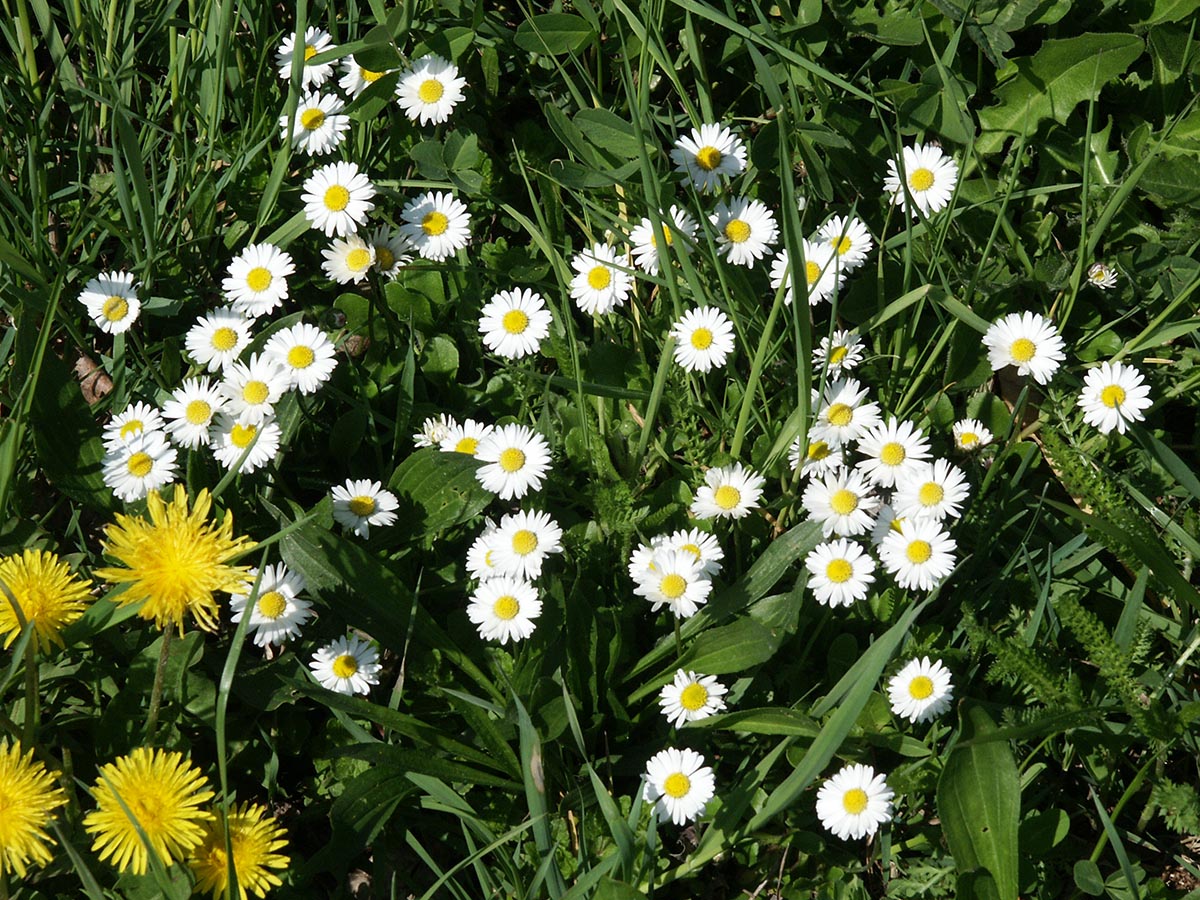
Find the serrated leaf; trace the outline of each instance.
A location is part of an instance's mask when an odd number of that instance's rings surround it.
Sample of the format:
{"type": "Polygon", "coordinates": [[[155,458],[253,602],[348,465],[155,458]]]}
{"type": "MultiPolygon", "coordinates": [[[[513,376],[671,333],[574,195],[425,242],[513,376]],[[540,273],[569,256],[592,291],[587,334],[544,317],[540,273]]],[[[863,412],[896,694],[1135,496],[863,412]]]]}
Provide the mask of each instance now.
{"type": "Polygon", "coordinates": [[[591,25],[580,16],[564,13],[547,13],[534,16],[519,24],[514,39],[516,44],[522,49],[532,53],[558,55],[581,52],[597,35],[591,25]]]}

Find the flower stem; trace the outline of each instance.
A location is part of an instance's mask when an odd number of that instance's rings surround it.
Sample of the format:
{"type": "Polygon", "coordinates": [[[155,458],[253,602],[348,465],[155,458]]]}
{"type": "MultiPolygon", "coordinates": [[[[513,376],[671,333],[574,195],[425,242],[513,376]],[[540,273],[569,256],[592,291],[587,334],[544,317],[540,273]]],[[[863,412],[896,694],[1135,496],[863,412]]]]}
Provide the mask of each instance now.
{"type": "Polygon", "coordinates": [[[164,678],[174,632],[169,627],[163,631],[163,638],[155,674],[147,719],[145,743],[151,746],[157,729],[158,718],[161,706],[164,678]]]}
{"type": "MultiPolygon", "coordinates": [[[[25,707],[25,717],[22,746],[26,748],[34,746],[40,717],[38,686],[39,681],[36,654],[37,642],[34,634],[30,636],[25,648],[25,684],[26,688],[25,707]]],[[[0,898],[6,895],[0,894],[0,898]]]]}
{"type": "Polygon", "coordinates": [[[682,659],[683,653],[680,625],[680,617],[674,614],[673,619],[675,640],[677,655],[677,659],[682,659]]]}

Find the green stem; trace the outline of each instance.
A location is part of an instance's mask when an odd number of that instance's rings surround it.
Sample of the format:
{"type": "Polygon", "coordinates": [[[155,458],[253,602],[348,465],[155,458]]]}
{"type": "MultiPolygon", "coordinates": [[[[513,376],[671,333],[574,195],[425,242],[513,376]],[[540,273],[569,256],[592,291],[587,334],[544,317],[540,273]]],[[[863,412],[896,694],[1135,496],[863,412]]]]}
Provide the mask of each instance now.
{"type": "Polygon", "coordinates": [[[673,618],[675,642],[676,645],[677,659],[682,659],[683,653],[680,626],[680,619],[678,615],[674,615],[673,618]]]}
{"type": "Polygon", "coordinates": [[[152,745],[156,732],[161,705],[166,666],[169,658],[170,648],[174,632],[168,627],[163,633],[163,638],[153,684],[147,720],[145,741],[146,745],[152,745]]]}
{"type": "Polygon", "coordinates": [[[668,337],[663,346],[662,353],[642,427],[633,461],[632,470],[636,474],[640,469],[667,380],[673,359],[674,338],[668,337]]]}
{"type": "Polygon", "coordinates": [[[775,322],[782,307],[787,285],[786,280],[776,292],[773,304],[757,348],[743,397],[730,452],[733,459],[737,460],[740,454],[755,393],[765,364],[765,360],[771,341],[775,322]]]}
{"type": "Polygon", "coordinates": [[[41,102],[42,96],[28,9],[25,0],[18,0],[17,5],[18,16],[19,40],[24,56],[22,63],[30,87],[36,99],[41,102]]]}
{"type": "Polygon", "coordinates": [[[40,707],[38,701],[38,686],[39,682],[36,655],[37,642],[35,634],[31,634],[25,648],[25,670],[26,704],[22,746],[26,748],[34,746],[40,717],[40,707]]]}

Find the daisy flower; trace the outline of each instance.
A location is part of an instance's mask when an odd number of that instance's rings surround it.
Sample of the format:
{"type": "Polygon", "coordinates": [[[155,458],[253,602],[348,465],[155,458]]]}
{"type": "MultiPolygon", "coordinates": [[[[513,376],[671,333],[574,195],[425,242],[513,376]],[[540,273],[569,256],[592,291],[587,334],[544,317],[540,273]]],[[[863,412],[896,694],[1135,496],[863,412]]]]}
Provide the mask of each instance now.
{"type": "Polygon", "coordinates": [[[818,242],[825,242],[836,252],[841,269],[848,273],[860,267],[866,260],[874,245],[871,237],[864,223],[856,217],[834,216],[819,229],[817,234],[818,242]]]}
{"type": "Polygon", "coordinates": [[[227,275],[222,282],[222,290],[234,311],[248,318],[256,318],[272,312],[288,297],[287,276],[293,274],[295,269],[292,257],[285,251],[269,243],[248,245],[228,266],[227,275]]]}
{"type": "Polygon", "coordinates": [[[156,431],[141,434],[105,455],[102,467],[102,476],[105,484],[112,489],[115,496],[128,503],[146,497],[149,492],[160,488],[174,481],[177,474],[177,451],[170,444],[162,432],[156,431]]]}
{"type": "MultiPolygon", "coordinates": [[[[20,635],[24,622],[32,624],[32,643],[39,652],[48,653],[54,645],[65,646],[61,633],[68,626],[79,619],[93,600],[90,591],[92,581],[72,575],[67,564],[49,551],[27,549],[0,559],[0,582],[7,588],[7,593],[0,592],[0,635],[7,650],[20,635]],[[19,608],[21,616],[17,616],[10,594],[19,608]]],[[[0,847],[5,843],[0,828],[0,847]]],[[[0,783],[0,796],[6,795],[0,783]]],[[[0,849],[0,862],[4,855],[0,849]]]]}
{"type": "Polygon", "coordinates": [[[217,460],[227,469],[231,469],[241,461],[237,472],[246,474],[251,473],[263,467],[275,457],[279,449],[281,430],[277,422],[270,418],[257,423],[246,422],[224,411],[216,414],[209,430],[209,443],[217,460]],[[248,454],[242,459],[248,449],[248,454]]]}
{"type": "Polygon", "coordinates": [[[233,362],[250,343],[252,322],[241,314],[229,308],[220,308],[200,317],[185,336],[185,346],[190,360],[212,372],[222,371],[233,362]]]}
{"type": "Polygon", "coordinates": [[[290,138],[294,148],[305,152],[310,156],[327,154],[342,143],[350,122],[348,116],[341,114],[344,107],[342,100],[333,94],[321,95],[317,93],[310,93],[300,98],[294,115],[291,119],[292,127],[289,133],[289,115],[280,115],[281,136],[285,139],[290,138]]]}
{"type": "Polygon", "coordinates": [[[455,105],[464,99],[463,89],[466,85],[466,79],[459,77],[457,66],[437,55],[428,55],[416,60],[411,69],[400,77],[395,90],[397,101],[409,119],[422,125],[443,123],[447,121],[455,105]]]}
{"type": "Polygon", "coordinates": [[[828,382],[821,398],[815,403],[817,407],[816,420],[810,430],[810,440],[825,440],[832,446],[842,447],[860,439],[868,429],[878,424],[880,420],[880,409],[876,402],[862,402],[869,391],[853,378],[828,382]]]}
{"type": "Polygon", "coordinates": [[[202,772],[180,753],[138,746],[129,754],[101,767],[99,776],[91,791],[97,808],[83,817],[84,830],[94,835],[92,847],[102,861],[109,860],[119,871],[140,875],[147,873],[150,852],[165,866],[186,858],[203,839],[204,824],[212,820],[213,814],[200,807],[215,796],[202,772]]]}
{"type": "Polygon", "coordinates": [[[715,792],[715,779],[711,768],[704,765],[704,757],[689,749],[668,748],[654,755],[647,763],[643,800],[655,803],[655,813],[661,819],[669,818],[676,825],[681,826],[700,817],[715,792]]]}
{"type": "Polygon", "coordinates": [[[137,295],[132,274],[114,271],[104,273],[88,281],[78,300],[84,304],[90,317],[105,333],[118,334],[127,331],[136,320],[140,311],[140,302],[137,295]]]}
{"type": "Polygon", "coordinates": [[[379,225],[369,237],[369,241],[374,250],[374,266],[379,275],[390,280],[396,278],[402,268],[411,262],[414,248],[410,241],[403,233],[389,229],[387,225],[379,225]]]}
{"type": "MultiPolygon", "coordinates": [[[[630,233],[629,240],[633,247],[632,251],[635,265],[643,271],[651,275],[657,275],[660,269],[661,257],[657,243],[659,235],[650,218],[646,217],[630,233]]],[[[692,252],[698,227],[696,220],[685,210],[672,204],[669,217],[660,215],[662,228],[667,244],[680,254],[687,255],[692,252]]]]}
{"type": "Polygon", "coordinates": [[[476,421],[468,418],[461,424],[450,420],[441,439],[439,444],[441,451],[462,453],[473,457],[477,455],[480,441],[490,435],[494,431],[494,426],[476,421]]]}
{"type": "Polygon", "coordinates": [[[964,419],[955,423],[952,428],[953,439],[957,448],[966,452],[972,452],[985,446],[992,441],[993,435],[979,420],[971,419],[964,419]]]}
{"type": "Polygon", "coordinates": [[[662,712],[672,726],[678,728],[689,722],[707,718],[727,707],[722,698],[727,692],[727,688],[718,682],[715,676],[706,676],[680,669],[676,672],[673,682],[664,686],[660,693],[659,702],[662,712]]]}
{"type": "Polygon", "coordinates": [[[730,129],[718,123],[705,123],[698,129],[693,128],[690,135],[680,137],[669,154],[677,172],[684,173],[700,193],[721,187],[722,179],[737,175],[746,168],[746,152],[744,144],[730,129]]]}
{"type": "Polygon", "coordinates": [[[862,534],[870,530],[874,516],[880,505],[880,501],[865,477],[858,473],[837,471],[828,474],[818,481],[815,477],[805,489],[801,499],[802,504],[812,519],[820,523],[825,538],[835,534],[842,536],[852,536],[862,534]]]}
{"type": "Polygon", "coordinates": [[[457,427],[458,423],[453,417],[444,412],[435,417],[427,417],[423,422],[419,431],[413,435],[414,445],[416,449],[438,446],[451,434],[451,429],[457,427]]]}
{"type": "Polygon", "coordinates": [[[537,511],[529,512],[521,511],[514,514],[505,515],[501,520],[494,536],[493,564],[498,574],[530,580],[538,578],[545,560],[550,554],[561,553],[563,549],[561,543],[562,529],[548,513],[537,511]]]}
{"type": "Polygon", "coordinates": [[[890,489],[904,476],[918,469],[920,462],[930,457],[930,445],[920,429],[908,421],[899,422],[893,416],[884,424],[878,424],[867,430],[858,442],[857,450],[867,458],[858,462],[854,468],[864,474],[876,485],[890,489]]]}
{"type": "Polygon", "coordinates": [[[1051,322],[1042,316],[1029,312],[1009,314],[990,325],[982,340],[988,351],[989,361],[995,372],[1008,365],[1016,366],[1019,375],[1031,374],[1039,384],[1046,384],[1065,359],[1063,340],[1051,322]]]}
{"type": "Polygon", "coordinates": [[[861,337],[854,332],[837,330],[830,336],[823,337],[813,352],[813,367],[818,370],[825,367],[831,376],[838,376],[857,367],[863,358],[864,349],[861,337]]]}
{"type": "Polygon", "coordinates": [[[1143,410],[1153,405],[1149,395],[1149,387],[1138,369],[1118,362],[1105,362],[1086,373],[1084,386],[1076,404],[1083,410],[1084,420],[1104,434],[1110,433],[1114,428],[1121,434],[1125,433],[1128,422],[1145,420],[1143,410]]]}
{"type": "Polygon", "coordinates": [[[354,162],[336,162],[320,167],[305,181],[302,197],[305,215],[313,229],[323,231],[328,238],[336,234],[342,237],[355,232],[375,205],[372,199],[376,192],[374,185],[354,162]]]}
{"type": "Polygon", "coordinates": [[[674,361],[690,372],[697,371],[707,373],[714,367],[723,365],[734,347],[733,325],[724,312],[714,307],[703,306],[686,312],[672,327],[670,335],[675,341],[674,361]]]}
{"type": "Polygon", "coordinates": [[[275,364],[288,379],[289,388],[295,388],[302,394],[307,395],[315,392],[329,380],[337,364],[334,347],[325,332],[310,324],[298,323],[273,334],[264,347],[263,354],[264,359],[275,364]]]}
{"type": "Polygon", "coordinates": [[[552,316],[539,293],[526,289],[516,289],[497,292],[481,311],[478,329],[484,343],[490,350],[510,359],[518,359],[538,352],[541,340],[548,336],[552,316]]]}
{"type": "Polygon", "coordinates": [[[1098,262],[1090,266],[1087,272],[1087,280],[1093,286],[1101,290],[1108,290],[1117,285],[1118,273],[1114,268],[1102,262],[1098,262]]]}
{"type": "Polygon", "coordinates": [[[892,574],[900,587],[910,589],[931,590],[954,569],[956,542],[942,529],[940,521],[930,519],[912,519],[906,518],[898,530],[890,529],[883,539],[878,549],[880,560],[886,571],[892,574]]]}
{"type": "Polygon", "coordinates": [[[662,543],[666,548],[690,552],[701,563],[701,574],[710,578],[720,573],[724,556],[723,551],[715,535],[695,528],[675,532],[663,539],[662,543]]]}
{"type": "Polygon", "coordinates": [[[590,249],[576,254],[571,263],[575,273],[570,283],[570,294],[580,310],[586,314],[603,315],[624,304],[629,294],[633,281],[631,276],[618,261],[616,251],[605,244],[595,242],[590,249]]]}
{"type": "MultiPolygon", "coordinates": [[[[313,615],[310,602],[298,596],[306,587],[303,577],[290,571],[283,563],[267,566],[258,585],[258,593],[250,613],[250,625],[254,630],[254,643],[262,648],[270,644],[279,645],[287,640],[298,636],[303,626],[313,615]]],[[[233,592],[230,601],[233,622],[239,623],[245,614],[249,601],[250,587],[233,592]]],[[[255,568],[247,574],[251,580],[257,579],[259,569],[255,568]]]]}
{"type": "Polygon", "coordinates": [[[652,602],[651,612],[657,612],[663,605],[668,606],[675,615],[681,618],[691,618],[707,600],[712,589],[712,581],[703,574],[700,560],[687,551],[667,549],[663,547],[655,552],[641,579],[635,582],[634,593],[652,602]]]}
{"type": "Polygon", "coordinates": [[[468,619],[478,626],[480,637],[485,640],[498,640],[503,644],[511,640],[515,643],[529,637],[536,628],[536,621],[542,610],[542,604],[533,585],[518,578],[503,576],[484,580],[472,594],[467,611],[468,619]]]}
{"type": "Polygon", "coordinates": [[[309,664],[313,677],[326,689],[346,695],[369,694],[371,686],[378,684],[381,667],[378,652],[374,646],[354,634],[337,639],[316,651],[309,664]]]}
{"type": "Polygon", "coordinates": [[[468,551],[466,561],[466,568],[471,578],[480,581],[498,577],[503,574],[497,566],[498,526],[489,521],[484,530],[474,541],[468,551]]]}
{"type": "Polygon", "coordinates": [[[139,401],[127,406],[122,412],[114,416],[104,429],[103,436],[103,443],[106,451],[115,451],[139,436],[164,429],[163,418],[158,409],[139,401]]]}
{"type": "Polygon", "coordinates": [[[329,246],[321,251],[323,259],[321,266],[323,271],[328,278],[340,284],[359,283],[366,279],[375,261],[375,246],[354,233],[345,238],[335,238],[329,246]]]}
{"type": "Polygon", "coordinates": [[[961,517],[961,505],[969,496],[969,488],[964,472],[945,460],[939,459],[932,462],[922,462],[912,469],[899,475],[896,482],[897,489],[892,499],[892,504],[900,518],[931,518],[936,520],[961,517]]]}
{"type": "Polygon", "coordinates": [[[705,474],[705,483],[698,488],[690,508],[690,513],[696,518],[704,519],[716,517],[740,519],[757,507],[765,481],[763,477],[735,462],[731,466],[709,468],[705,474]]]}
{"type": "MultiPolygon", "coordinates": [[[[827,244],[804,240],[802,244],[804,255],[804,281],[810,306],[814,306],[823,300],[829,299],[841,286],[845,278],[845,269],[841,267],[835,250],[827,244]]],[[[794,298],[793,283],[790,267],[790,258],[786,249],[782,249],[774,256],[770,272],[770,286],[777,291],[786,281],[785,304],[790,305],[794,298]]]]}
{"type": "Polygon", "coordinates": [[[652,537],[649,544],[640,543],[638,547],[631,552],[627,568],[631,579],[636,583],[654,576],[656,570],[652,567],[654,555],[663,549],[682,549],[677,547],[667,547],[668,535],[657,535],[652,537]]]}
{"type": "Polygon", "coordinates": [[[897,517],[893,506],[885,503],[880,509],[871,528],[871,545],[877,549],[886,536],[890,533],[899,533],[906,519],[897,517]]]}
{"type": "Polygon", "coordinates": [[[339,81],[339,87],[353,99],[357,98],[365,89],[391,71],[376,71],[364,68],[357,61],[355,57],[352,55],[342,60],[342,68],[343,74],[339,81]]]}
{"type": "Polygon", "coordinates": [[[920,723],[937,717],[949,709],[953,698],[950,672],[943,667],[940,660],[930,663],[928,656],[919,660],[913,659],[888,681],[888,690],[892,710],[896,715],[913,723],[920,723]]]}
{"type": "Polygon", "coordinates": [[[889,788],[883,774],[876,774],[871,766],[856,764],[844,767],[820,787],[815,809],[823,827],[842,839],[859,839],[873,835],[881,825],[891,820],[893,791],[889,788]]]}
{"type": "Polygon", "coordinates": [[[855,601],[866,598],[870,586],[874,581],[875,562],[858,543],[844,538],[820,544],[806,556],[805,565],[811,576],[806,586],[812,590],[817,601],[823,605],[832,607],[849,606],[855,601]]]}
{"type": "Polygon", "coordinates": [[[320,87],[332,75],[334,66],[332,62],[312,64],[308,61],[318,54],[334,48],[331,35],[313,25],[306,29],[302,48],[297,47],[297,34],[287,35],[276,52],[276,62],[279,78],[290,79],[294,56],[298,52],[302,53],[301,77],[300,88],[320,87]]]}
{"type": "Polygon", "coordinates": [[[395,495],[384,489],[379,481],[348,479],[345,485],[334,485],[331,490],[333,501],[333,516],[336,522],[359,537],[368,538],[370,525],[379,527],[393,524],[396,519],[395,511],[399,505],[395,495]]]}
{"type": "Polygon", "coordinates": [[[933,214],[947,206],[958,179],[958,166],[953,159],[944,155],[939,147],[932,144],[922,145],[918,143],[911,147],[902,147],[902,167],[893,159],[888,160],[888,173],[884,180],[884,190],[891,198],[891,202],[916,216],[933,214]]]}
{"type": "Polygon", "coordinates": [[[540,490],[543,478],[550,465],[549,448],[544,438],[527,427],[519,424],[509,424],[496,429],[481,441],[475,457],[485,464],[476,471],[476,476],[484,488],[495,493],[503,500],[520,499],[530,490],[540,490]]]}
{"type": "Polygon", "coordinates": [[[235,864],[241,900],[249,893],[261,899],[271,888],[280,886],[283,882],[271,869],[286,869],[290,861],[287,856],[278,852],[287,846],[286,832],[262,805],[244,803],[230,805],[227,821],[218,812],[205,827],[202,842],[191,854],[188,863],[196,879],[195,894],[209,893],[215,898],[229,898],[227,841],[235,864]]]}
{"type": "Polygon", "coordinates": [[[408,238],[422,258],[434,261],[441,261],[451,256],[458,250],[466,247],[470,241],[470,218],[465,205],[447,192],[427,192],[405,204],[401,214],[402,224],[399,229],[408,238]]]}
{"type": "Polygon", "coordinates": [[[45,830],[53,818],[55,809],[67,804],[67,796],[58,783],[58,777],[49,771],[41,761],[33,759],[34,749],[24,750],[19,743],[9,744],[6,738],[0,745],[0,794],[4,799],[4,822],[0,829],[0,879],[11,872],[23,881],[30,866],[44,867],[53,860],[48,846],[56,843],[45,830]]]}
{"type": "Polygon", "coordinates": [[[272,415],[274,405],[291,386],[290,377],[276,362],[265,355],[254,354],[247,363],[235,362],[226,371],[219,389],[226,402],[224,411],[247,424],[259,424],[272,415]]]}
{"type": "Polygon", "coordinates": [[[802,449],[801,440],[798,436],[789,447],[789,463],[793,471],[800,467],[802,477],[815,476],[819,477],[839,470],[847,466],[843,450],[823,440],[809,440],[807,449],[802,449]]]}
{"type": "Polygon", "coordinates": [[[717,232],[718,253],[731,264],[750,267],[764,256],[768,247],[776,243],[779,229],[772,211],[759,201],[743,197],[731,201],[718,203],[710,219],[717,232]]]}

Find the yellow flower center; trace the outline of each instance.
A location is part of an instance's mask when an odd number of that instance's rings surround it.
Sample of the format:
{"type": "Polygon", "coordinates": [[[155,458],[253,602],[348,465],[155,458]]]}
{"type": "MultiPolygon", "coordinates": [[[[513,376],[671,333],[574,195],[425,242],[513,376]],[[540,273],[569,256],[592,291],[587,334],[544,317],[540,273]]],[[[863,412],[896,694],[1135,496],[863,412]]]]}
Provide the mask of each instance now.
{"type": "Polygon", "coordinates": [[[670,600],[675,600],[684,595],[687,589],[687,582],[685,578],[676,573],[672,573],[665,576],[660,583],[660,590],[663,595],[670,600]]]}
{"type": "Polygon", "coordinates": [[[103,305],[102,310],[102,314],[107,321],[114,322],[118,322],[124,319],[127,315],[129,310],[129,306],[128,302],[125,298],[116,296],[109,296],[103,305]]]}
{"type": "Polygon", "coordinates": [[[525,465],[526,459],[525,453],[519,449],[515,448],[508,448],[501,452],[498,461],[501,468],[508,473],[513,473],[518,471],[525,465]]]}
{"type": "Polygon", "coordinates": [[[691,785],[690,779],[682,773],[677,772],[670,775],[665,779],[663,786],[663,792],[670,797],[677,799],[684,797],[689,793],[691,785]]]}
{"type": "Polygon", "coordinates": [[[695,329],[690,336],[690,344],[697,350],[703,351],[707,349],[712,345],[714,337],[712,331],[706,328],[701,327],[695,329]]]}
{"type": "Polygon", "coordinates": [[[730,485],[721,485],[714,492],[714,502],[721,508],[725,510],[731,510],[738,506],[741,500],[741,495],[739,490],[730,485]]]}
{"type": "Polygon", "coordinates": [[[898,534],[902,533],[902,527],[906,519],[902,517],[897,517],[892,519],[889,525],[889,530],[898,534]]]}
{"type": "Polygon", "coordinates": [[[969,447],[979,443],[979,436],[973,432],[963,432],[960,437],[960,442],[963,447],[969,447]]]}
{"type": "Polygon", "coordinates": [[[897,442],[891,442],[884,445],[880,452],[880,459],[885,465],[894,467],[898,466],[904,462],[906,458],[906,451],[903,445],[897,442]]]}
{"type": "Polygon", "coordinates": [[[396,264],[396,258],[389,247],[385,245],[375,245],[376,259],[376,265],[380,270],[385,272],[390,270],[396,264]]]}
{"type": "Polygon", "coordinates": [[[858,507],[859,498],[855,493],[847,489],[843,488],[834,492],[830,498],[830,507],[837,514],[841,516],[848,515],[856,510],[858,507]]]}
{"type": "Polygon", "coordinates": [[[438,102],[443,96],[445,91],[445,87],[439,80],[430,78],[423,81],[420,85],[417,92],[420,101],[426,104],[433,104],[438,102]]]}
{"type": "Polygon", "coordinates": [[[444,213],[435,210],[426,214],[422,220],[421,226],[425,234],[432,237],[440,236],[448,230],[449,223],[449,219],[444,213]]]}
{"type": "Polygon", "coordinates": [[[695,544],[685,544],[680,547],[679,550],[690,552],[697,560],[701,559],[701,548],[695,544]]]}
{"type": "Polygon", "coordinates": [[[1014,341],[1010,347],[1010,355],[1014,361],[1020,364],[1028,363],[1035,356],[1037,348],[1033,341],[1027,338],[1019,338],[1014,341]]]}
{"type": "Polygon", "coordinates": [[[1109,408],[1115,408],[1121,405],[1126,399],[1126,392],[1121,386],[1113,384],[1107,386],[1101,391],[1100,398],[1102,403],[1109,408]]]}
{"type": "Polygon", "coordinates": [[[493,608],[493,612],[496,617],[503,620],[511,620],[519,613],[520,607],[518,600],[513,595],[503,595],[494,602],[493,608]]]}
{"type": "Polygon", "coordinates": [[[302,127],[310,131],[320,128],[323,124],[325,119],[325,115],[324,111],[318,108],[310,108],[305,110],[301,113],[300,120],[302,127]]]}
{"type": "Polygon", "coordinates": [[[331,668],[335,677],[342,679],[346,679],[351,677],[357,672],[359,667],[357,659],[352,654],[343,654],[336,658],[333,663],[331,668]]]}
{"type": "Polygon", "coordinates": [[[681,706],[688,711],[694,712],[701,709],[707,704],[709,696],[709,692],[702,684],[696,683],[690,684],[681,691],[679,701],[681,706]]]}
{"type": "Polygon", "coordinates": [[[822,273],[821,267],[815,262],[810,260],[806,260],[806,280],[809,287],[813,286],[818,282],[822,273]]]}
{"type": "Polygon", "coordinates": [[[751,228],[745,221],[738,219],[733,219],[724,227],[724,235],[730,242],[739,244],[746,241],[751,236],[751,228]]]}
{"type": "Polygon", "coordinates": [[[525,331],[529,324],[529,316],[524,312],[517,309],[512,309],[505,313],[502,319],[502,326],[507,333],[517,335],[521,334],[525,331]]]}
{"type": "MultiPolygon", "coordinates": [[[[666,242],[668,246],[673,245],[673,235],[670,228],[664,223],[662,229],[665,235],[666,242]]],[[[656,248],[657,244],[656,240],[657,236],[657,232],[652,230],[650,237],[651,246],[656,248]]]]}
{"type": "Polygon", "coordinates": [[[203,425],[208,423],[211,419],[212,411],[210,404],[203,400],[196,399],[189,402],[185,408],[185,417],[189,424],[196,425],[203,425]]]}
{"type": "Polygon", "coordinates": [[[249,424],[245,425],[238,423],[232,427],[230,434],[230,440],[233,445],[239,449],[244,449],[252,443],[255,437],[257,429],[256,425],[249,424]]]}
{"type": "Polygon", "coordinates": [[[843,807],[846,813],[853,815],[858,815],[864,812],[868,805],[868,796],[865,791],[860,788],[854,788],[845,792],[842,799],[843,807]]]}
{"type": "Polygon", "coordinates": [[[277,591],[268,591],[260,596],[257,603],[257,611],[265,618],[272,620],[278,619],[286,610],[287,602],[283,594],[277,591]]]}
{"type": "Polygon", "coordinates": [[[355,515],[361,517],[367,517],[373,514],[376,509],[376,502],[374,498],[366,495],[357,495],[349,501],[348,506],[349,511],[355,515]]]}
{"type": "Polygon", "coordinates": [[[823,441],[815,441],[809,445],[806,455],[808,460],[815,461],[820,461],[826,459],[832,454],[832,450],[827,442],[823,441]]]}
{"type": "Polygon", "coordinates": [[[316,55],[318,51],[314,46],[305,44],[304,57],[306,63],[314,56],[316,55]]]}
{"type": "Polygon", "coordinates": [[[612,277],[610,272],[605,266],[597,265],[590,270],[587,276],[587,284],[594,290],[598,291],[606,289],[611,283],[612,277]]]}
{"type": "Polygon", "coordinates": [[[939,484],[935,482],[925,482],[918,491],[918,501],[924,506],[935,506],[943,501],[945,494],[944,488],[939,484]]]}
{"type": "Polygon", "coordinates": [[[265,382],[257,380],[251,380],[246,383],[243,389],[242,395],[245,402],[252,405],[259,405],[265,402],[271,393],[269,387],[265,382]]]}
{"type": "Polygon", "coordinates": [[[834,559],[827,564],[826,576],[829,581],[834,583],[841,584],[849,580],[853,574],[853,567],[846,559],[834,559]]]}
{"type": "Polygon", "coordinates": [[[360,247],[356,247],[348,252],[345,258],[347,268],[354,272],[361,272],[366,270],[371,264],[371,255],[369,250],[360,247]]]}
{"type": "Polygon", "coordinates": [[[934,693],[934,685],[931,679],[924,675],[918,675],[910,681],[908,689],[911,697],[917,700],[923,700],[928,698],[934,693]]]}
{"type": "Polygon", "coordinates": [[[538,540],[537,536],[533,531],[526,529],[521,529],[514,534],[512,540],[512,550],[519,555],[524,556],[529,554],[536,550],[538,546],[538,540]]]}
{"type": "Polygon", "coordinates": [[[837,237],[831,238],[830,243],[835,249],[839,256],[844,255],[852,249],[852,242],[848,236],[843,235],[839,238],[837,237]]]}
{"type": "Polygon", "coordinates": [[[455,452],[463,453],[474,456],[477,450],[479,442],[477,438],[471,437],[463,437],[455,445],[455,452]]]}
{"type": "Polygon", "coordinates": [[[260,292],[269,287],[272,281],[272,277],[271,273],[267,268],[259,266],[251,269],[247,274],[246,278],[246,282],[251,291],[260,292]]]}
{"type": "Polygon", "coordinates": [[[929,542],[921,540],[913,540],[907,545],[905,553],[908,560],[912,563],[918,565],[928,562],[932,555],[932,548],[929,542]]]}
{"type": "Polygon", "coordinates": [[[139,452],[130,456],[127,462],[127,467],[130,474],[139,479],[144,478],[152,472],[153,464],[153,459],[147,454],[143,452],[139,452]]]}
{"type": "Polygon", "coordinates": [[[350,201],[350,193],[348,189],[343,186],[335,184],[326,189],[323,200],[324,204],[328,210],[337,212],[345,209],[350,201]]]}
{"type": "Polygon", "coordinates": [[[211,339],[212,347],[217,350],[223,352],[227,352],[231,350],[236,346],[238,338],[237,332],[232,328],[225,326],[216,329],[213,333],[211,339]]]}
{"type": "Polygon", "coordinates": [[[140,420],[134,419],[125,423],[120,429],[119,434],[122,440],[127,440],[131,437],[144,431],[144,423],[140,420]]]}
{"type": "Polygon", "coordinates": [[[928,190],[933,186],[935,178],[933,172],[927,168],[922,167],[915,170],[909,174],[909,186],[911,191],[916,192],[923,192],[928,190]]]}
{"type": "Polygon", "coordinates": [[[829,423],[837,427],[846,427],[853,421],[853,408],[845,403],[834,403],[828,409],[826,413],[826,417],[829,423]]]}
{"type": "Polygon", "coordinates": [[[373,83],[384,75],[384,72],[378,72],[360,67],[359,72],[361,78],[364,82],[373,83]]]}
{"type": "Polygon", "coordinates": [[[296,369],[303,369],[309,367],[315,360],[315,353],[310,347],[303,345],[297,345],[289,349],[286,356],[286,360],[289,366],[296,369]]]}
{"type": "Polygon", "coordinates": [[[849,352],[849,348],[845,346],[838,346],[833,348],[829,354],[828,358],[830,365],[838,365],[845,359],[849,352]]]}
{"type": "Polygon", "coordinates": [[[716,148],[711,146],[704,146],[698,150],[695,156],[695,160],[698,167],[705,171],[712,171],[718,167],[721,163],[724,155],[716,148]]]}

